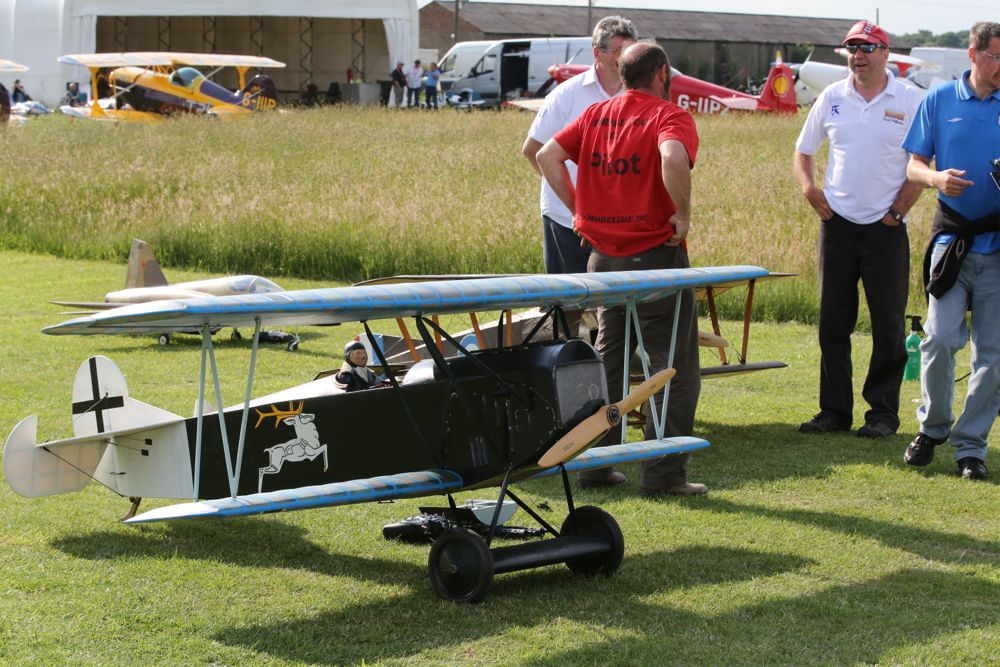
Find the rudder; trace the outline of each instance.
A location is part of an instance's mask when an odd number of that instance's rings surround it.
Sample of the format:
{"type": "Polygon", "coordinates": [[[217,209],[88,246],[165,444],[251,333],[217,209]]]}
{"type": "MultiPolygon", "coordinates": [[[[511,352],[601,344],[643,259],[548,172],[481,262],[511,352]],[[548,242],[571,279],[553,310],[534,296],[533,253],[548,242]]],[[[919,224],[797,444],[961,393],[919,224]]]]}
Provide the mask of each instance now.
{"type": "Polygon", "coordinates": [[[154,287],[168,285],[168,282],[160,267],[150,246],[142,240],[133,239],[130,251],[125,288],[126,289],[141,287],[154,287]]]}
{"type": "Polygon", "coordinates": [[[779,53],[775,64],[771,69],[767,80],[759,98],[762,104],[779,113],[796,113],[798,108],[795,93],[794,80],[794,74],[790,66],[783,62],[779,53]]]}

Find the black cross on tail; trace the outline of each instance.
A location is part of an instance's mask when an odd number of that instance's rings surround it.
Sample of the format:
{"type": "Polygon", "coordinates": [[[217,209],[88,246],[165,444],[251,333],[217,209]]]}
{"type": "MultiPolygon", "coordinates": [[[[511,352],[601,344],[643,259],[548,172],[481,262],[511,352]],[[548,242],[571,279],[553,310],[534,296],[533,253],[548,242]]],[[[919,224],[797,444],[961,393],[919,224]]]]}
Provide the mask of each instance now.
{"type": "Polygon", "coordinates": [[[89,360],[89,365],[92,393],[92,399],[72,403],[72,414],[75,415],[93,412],[96,418],[97,432],[101,433],[105,431],[103,412],[111,409],[124,407],[124,398],[120,396],[100,396],[97,372],[97,358],[92,356],[89,360]]]}

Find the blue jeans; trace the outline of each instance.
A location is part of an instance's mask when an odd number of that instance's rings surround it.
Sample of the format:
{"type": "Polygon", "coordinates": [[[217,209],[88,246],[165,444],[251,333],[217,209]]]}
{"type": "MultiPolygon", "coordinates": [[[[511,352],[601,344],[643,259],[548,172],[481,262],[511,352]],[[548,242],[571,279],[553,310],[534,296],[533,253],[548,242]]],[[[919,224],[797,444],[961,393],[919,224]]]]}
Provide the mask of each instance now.
{"type": "Polygon", "coordinates": [[[437,100],[437,91],[436,86],[434,87],[427,86],[425,89],[425,105],[427,108],[431,108],[438,109],[437,100]]]}
{"type": "Polygon", "coordinates": [[[547,216],[542,215],[543,256],[545,271],[550,274],[579,273],[587,273],[587,266],[591,251],[580,247],[581,238],[570,228],[564,226],[547,216]]]}
{"type": "MultiPolygon", "coordinates": [[[[965,258],[954,286],[939,299],[929,297],[927,322],[924,326],[926,337],[921,344],[921,389],[923,404],[916,412],[921,432],[935,438],[947,438],[956,451],[955,460],[970,457],[985,461],[987,450],[987,438],[1000,407],[1000,252],[986,255],[970,252],[965,258]],[[952,413],[955,377],[955,356],[971,337],[972,345],[971,370],[964,407],[956,422],[952,413]],[[972,311],[971,326],[967,327],[965,316],[967,309],[972,311]]],[[[932,253],[932,265],[936,264],[945,247],[937,244],[932,253]]]]}

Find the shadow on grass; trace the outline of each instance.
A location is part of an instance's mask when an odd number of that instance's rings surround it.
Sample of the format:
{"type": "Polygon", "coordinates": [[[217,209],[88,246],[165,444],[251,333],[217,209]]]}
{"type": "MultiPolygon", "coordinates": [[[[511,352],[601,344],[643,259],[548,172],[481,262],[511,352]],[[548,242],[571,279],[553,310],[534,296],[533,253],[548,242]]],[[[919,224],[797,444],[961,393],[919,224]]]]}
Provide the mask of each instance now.
{"type": "Polygon", "coordinates": [[[851,536],[858,535],[878,541],[886,546],[908,552],[928,560],[955,563],[981,563],[1000,566],[1000,541],[984,541],[963,534],[947,533],[919,527],[830,512],[795,509],[781,509],[733,502],[709,496],[698,505],[698,509],[728,514],[748,514],[765,518],[794,522],[851,536]]]}
{"type": "Polygon", "coordinates": [[[125,532],[99,531],[52,540],[52,546],[72,556],[92,560],[133,559],[137,557],[166,560],[178,557],[227,563],[245,567],[281,568],[310,571],[329,576],[344,576],[389,585],[398,585],[402,580],[417,583],[426,576],[426,568],[395,560],[352,556],[333,553],[307,539],[303,528],[276,521],[248,519],[211,522],[166,523],[156,527],[143,527],[125,532]]]}
{"type": "MultiPolygon", "coordinates": [[[[502,628],[544,626],[560,618],[591,625],[606,625],[608,618],[630,618],[647,625],[645,604],[636,604],[636,596],[692,585],[709,585],[768,576],[806,567],[811,561],[797,556],[746,550],[695,547],[627,558],[620,573],[613,578],[576,578],[563,565],[496,577],[490,596],[482,606],[457,605],[437,598],[426,581],[415,594],[427,599],[418,608],[397,598],[374,604],[349,606],[341,610],[283,620],[280,624],[236,627],[216,635],[216,639],[230,645],[239,646],[286,660],[322,664],[358,663],[364,660],[403,658],[428,650],[489,638],[502,628]],[[649,582],[651,573],[683,572],[683,576],[657,576],[652,591],[649,582]],[[571,605],[567,605],[567,590],[575,591],[571,605]]],[[[668,609],[661,620],[674,613],[668,609]]]]}
{"type": "MultiPolygon", "coordinates": [[[[119,339],[118,344],[97,349],[95,353],[110,354],[125,352],[144,351],[154,347],[164,353],[200,353],[201,345],[200,334],[190,333],[170,333],[170,342],[166,345],[159,345],[155,334],[142,335],[138,334],[119,339]]],[[[300,342],[298,348],[292,353],[329,359],[341,359],[343,350],[331,347],[325,335],[321,332],[304,331],[298,333],[300,342]],[[311,344],[323,343],[319,349],[311,349],[307,346],[311,344]]],[[[242,340],[236,341],[231,339],[230,334],[223,331],[213,336],[213,344],[216,350],[243,349],[249,354],[252,347],[251,340],[252,330],[242,330],[242,340]]],[[[286,343],[273,343],[261,342],[259,348],[264,349],[286,350],[286,343]]]]}
{"type": "Polygon", "coordinates": [[[910,439],[910,435],[900,434],[874,439],[857,437],[853,431],[822,434],[803,434],[798,432],[798,424],[782,423],[760,423],[735,426],[711,422],[698,422],[695,434],[709,441],[712,446],[703,454],[695,453],[691,459],[710,481],[711,488],[730,488],[750,481],[767,482],[791,478],[818,478],[827,476],[834,467],[857,464],[889,465],[901,469],[908,468],[901,459],[910,439]]]}
{"type": "MultiPolygon", "coordinates": [[[[638,604],[628,617],[636,622],[627,628],[641,637],[587,643],[579,648],[531,661],[535,665],[597,664],[654,664],[668,662],[723,664],[838,664],[892,662],[908,662],[906,657],[888,655],[911,646],[919,647],[945,635],[993,626],[1000,620],[1000,610],[995,603],[1000,587],[981,578],[940,572],[905,570],[868,581],[834,587],[795,598],[761,602],[716,615],[704,615],[653,604],[638,604]],[[684,629],[674,635],[669,628],[684,629]]],[[[975,645],[956,645],[957,654],[942,654],[941,659],[947,663],[948,656],[977,654],[975,645]]],[[[580,620],[605,625],[606,615],[580,620]]],[[[978,650],[992,652],[985,645],[978,650]]]]}

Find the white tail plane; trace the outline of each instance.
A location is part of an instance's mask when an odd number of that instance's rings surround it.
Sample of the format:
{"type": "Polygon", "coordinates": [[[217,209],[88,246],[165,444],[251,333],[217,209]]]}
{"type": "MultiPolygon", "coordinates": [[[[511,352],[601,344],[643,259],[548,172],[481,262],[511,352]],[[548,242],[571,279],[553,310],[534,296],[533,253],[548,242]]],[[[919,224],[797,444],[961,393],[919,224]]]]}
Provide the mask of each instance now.
{"type": "Polygon", "coordinates": [[[73,383],[72,406],[74,438],[37,444],[37,415],[29,416],[17,424],[7,439],[4,450],[4,471],[8,484],[21,496],[32,497],[61,494],[81,490],[92,478],[123,496],[149,496],[173,498],[191,498],[193,490],[188,442],[182,417],[129,397],[123,374],[109,358],[95,355],[82,364],[73,383]]]}

